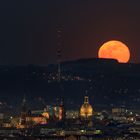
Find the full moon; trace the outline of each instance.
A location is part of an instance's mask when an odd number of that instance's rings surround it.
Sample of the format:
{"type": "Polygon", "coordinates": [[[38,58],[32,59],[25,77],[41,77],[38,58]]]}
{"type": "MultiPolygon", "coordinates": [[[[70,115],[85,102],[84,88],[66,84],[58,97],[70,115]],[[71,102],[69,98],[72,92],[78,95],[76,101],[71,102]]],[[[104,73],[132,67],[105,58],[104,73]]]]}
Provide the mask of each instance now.
{"type": "Polygon", "coordinates": [[[129,61],[130,57],[130,52],[128,47],[123,43],[119,41],[113,40],[111,41],[109,41],[103,44],[100,48],[98,52],[98,58],[101,58],[114,59],[118,60],[118,62],[123,63],[127,63],[129,61]]]}

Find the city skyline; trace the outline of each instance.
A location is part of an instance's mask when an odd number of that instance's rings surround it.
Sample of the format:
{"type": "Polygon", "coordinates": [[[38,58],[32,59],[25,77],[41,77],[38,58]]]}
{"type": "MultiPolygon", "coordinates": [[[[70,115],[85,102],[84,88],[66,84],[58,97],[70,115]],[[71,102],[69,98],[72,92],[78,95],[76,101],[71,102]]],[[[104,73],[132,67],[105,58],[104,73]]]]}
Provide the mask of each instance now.
{"type": "Polygon", "coordinates": [[[0,139],[9,140],[60,140],[127,140],[131,139],[136,140],[140,139],[140,46],[140,1],[132,0],[77,0],[34,0],[14,1],[10,0],[8,1],[0,1],[0,139]]]}

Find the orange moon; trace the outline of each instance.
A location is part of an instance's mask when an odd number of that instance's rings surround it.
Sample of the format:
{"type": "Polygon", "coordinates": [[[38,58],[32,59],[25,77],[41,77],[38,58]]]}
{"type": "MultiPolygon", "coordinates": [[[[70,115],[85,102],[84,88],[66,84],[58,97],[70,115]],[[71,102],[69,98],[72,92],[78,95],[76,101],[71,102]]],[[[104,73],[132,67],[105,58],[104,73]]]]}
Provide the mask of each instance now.
{"type": "Polygon", "coordinates": [[[130,57],[130,52],[128,47],[123,43],[119,41],[113,40],[111,41],[109,41],[103,44],[100,48],[98,52],[98,58],[101,58],[114,59],[118,60],[118,62],[123,63],[127,63],[129,61],[130,57]]]}

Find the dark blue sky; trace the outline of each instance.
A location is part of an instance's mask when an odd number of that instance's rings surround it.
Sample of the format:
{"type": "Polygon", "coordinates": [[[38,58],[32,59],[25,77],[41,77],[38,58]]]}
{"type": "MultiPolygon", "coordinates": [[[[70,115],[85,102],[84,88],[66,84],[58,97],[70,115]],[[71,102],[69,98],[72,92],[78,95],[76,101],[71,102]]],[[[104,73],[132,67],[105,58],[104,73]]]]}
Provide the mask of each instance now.
{"type": "Polygon", "coordinates": [[[131,52],[131,61],[136,63],[140,62],[140,1],[138,0],[73,0],[22,0],[24,1],[16,0],[4,0],[0,2],[0,64],[31,64],[29,63],[38,64],[45,64],[56,62],[56,31],[58,26],[61,25],[63,26],[63,52],[62,59],[67,60],[81,58],[97,57],[97,53],[100,46],[105,42],[112,39],[120,40],[128,45],[131,52]]]}

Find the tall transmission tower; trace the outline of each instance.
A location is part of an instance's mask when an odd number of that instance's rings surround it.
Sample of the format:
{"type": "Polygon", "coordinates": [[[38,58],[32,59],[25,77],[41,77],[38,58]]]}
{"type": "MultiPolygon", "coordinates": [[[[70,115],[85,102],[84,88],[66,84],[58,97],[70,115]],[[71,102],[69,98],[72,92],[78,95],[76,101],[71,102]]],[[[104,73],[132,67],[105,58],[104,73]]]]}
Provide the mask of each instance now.
{"type": "Polygon", "coordinates": [[[63,41],[63,28],[62,27],[58,27],[57,30],[57,56],[58,70],[58,82],[62,81],[61,80],[61,61],[62,51],[62,47],[63,43],[62,45],[63,41]]]}

